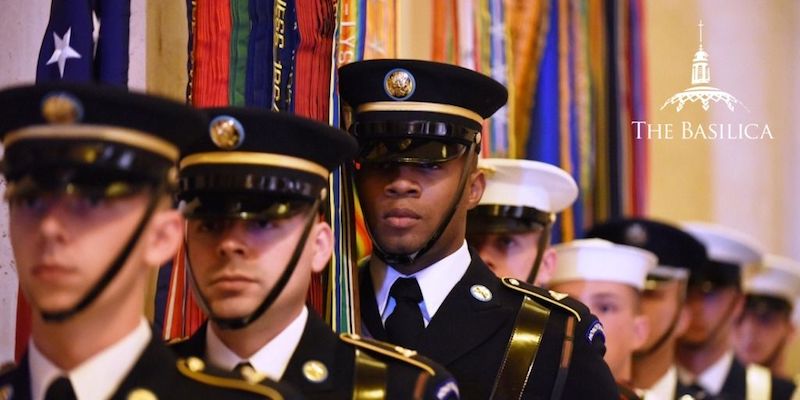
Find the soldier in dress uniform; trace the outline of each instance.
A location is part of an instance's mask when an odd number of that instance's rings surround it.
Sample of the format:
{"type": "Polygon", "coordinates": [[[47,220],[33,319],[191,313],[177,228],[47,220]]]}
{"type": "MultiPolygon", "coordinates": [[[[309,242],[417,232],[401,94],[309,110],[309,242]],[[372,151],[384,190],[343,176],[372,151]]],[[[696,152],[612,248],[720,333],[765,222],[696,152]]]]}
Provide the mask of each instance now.
{"type": "Polygon", "coordinates": [[[760,245],[751,237],[726,227],[707,223],[695,222],[682,224],[682,228],[699,240],[706,247],[709,263],[691,272],[687,303],[692,318],[689,327],[679,341],[677,356],[679,367],[679,379],[690,389],[689,394],[699,397],[715,396],[734,399],[789,399],[795,388],[791,382],[772,376],[768,369],[754,364],[746,365],[735,359],[731,343],[734,326],[744,306],[744,294],[742,288],[742,277],[762,263],[763,254],[760,245]]]}
{"type": "Polygon", "coordinates": [[[206,110],[210,121],[207,133],[184,149],[180,163],[180,198],[186,218],[186,247],[193,288],[210,321],[188,340],[172,345],[179,355],[202,357],[217,367],[231,369],[241,366],[245,374],[257,373],[293,385],[309,398],[330,399],[454,399],[459,397],[453,378],[440,367],[409,350],[352,335],[337,336],[323,320],[305,304],[312,273],[319,273],[328,265],[333,247],[332,231],[323,214],[330,171],[354,155],[357,147],[354,139],[341,130],[293,115],[252,108],[220,108],[206,110]]]}
{"type": "Polygon", "coordinates": [[[745,302],[744,310],[736,324],[734,332],[736,357],[745,364],[753,363],[768,367],[775,376],[789,378],[784,369],[786,347],[794,335],[795,327],[792,318],[797,298],[800,294],[800,263],[792,259],[775,255],[766,255],[763,268],[754,275],[744,280],[745,302]]]}
{"type": "Polygon", "coordinates": [[[31,337],[26,355],[15,369],[0,375],[0,399],[110,399],[262,398],[279,399],[294,397],[293,392],[270,382],[259,385],[226,375],[213,375],[199,358],[177,360],[148,325],[143,313],[150,274],[176,253],[182,237],[182,217],[171,206],[179,141],[197,134],[204,126],[204,118],[192,108],[166,100],[113,88],[60,83],[7,89],[0,92],[0,132],[5,150],[2,168],[8,184],[5,194],[10,206],[10,232],[21,288],[32,308],[31,337]]]}
{"type": "Polygon", "coordinates": [[[642,347],[634,353],[632,376],[633,386],[643,393],[646,400],[668,400],[677,399],[679,394],[688,392],[678,381],[675,357],[675,351],[678,339],[688,327],[690,314],[685,306],[686,294],[690,270],[702,267],[707,261],[705,247],[697,239],[673,225],[649,219],[640,218],[617,219],[595,226],[587,232],[586,237],[595,237],[621,244],[643,248],[655,254],[658,258],[658,265],[649,272],[641,300],[642,313],[648,317],[650,330],[647,340],[642,347]]]}
{"type": "Polygon", "coordinates": [[[551,289],[570,295],[587,305],[603,324],[606,337],[607,350],[605,359],[618,383],[622,386],[630,388],[632,359],[633,353],[643,345],[648,335],[648,323],[639,306],[641,293],[644,288],[647,274],[657,265],[657,257],[648,251],[630,246],[620,245],[601,239],[581,239],[554,246],[557,259],[555,271],[550,283],[551,289]]]}
{"type": "Polygon", "coordinates": [[[348,64],[339,70],[341,94],[350,111],[345,114],[346,127],[358,139],[360,150],[353,169],[356,186],[373,246],[372,257],[359,273],[360,314],[363,334],[414,349],[442,364],[455,375],[465,399],[591,398],[612,399],[618,396],[613,378],[602,358],[605,348],[599,322],[577,301],[538,288],[514,278],[498,279],[465,241],[467,210],[477,206],[486,182],[477,165],[482,123],[506,102],[507,90],[499,83],[474,71],[441,63],[410,60],[372,60],[348,64]]]}
{"type": "Polygon", "coordinates": [[[567,208],[578,198],[578,187],[574,180],[566,171],[545,163],[528,160],[490,158],[479,160],[479,169],[483,170],[486,177],[486,187],[478,206],[468,212],[467,231],[467,243],[476,249],[480,257],[498,277],[510,277],[544,287],[552,276],[555,265],[555,252],[550,247],[551,230],[557,213],[567,208]]]}

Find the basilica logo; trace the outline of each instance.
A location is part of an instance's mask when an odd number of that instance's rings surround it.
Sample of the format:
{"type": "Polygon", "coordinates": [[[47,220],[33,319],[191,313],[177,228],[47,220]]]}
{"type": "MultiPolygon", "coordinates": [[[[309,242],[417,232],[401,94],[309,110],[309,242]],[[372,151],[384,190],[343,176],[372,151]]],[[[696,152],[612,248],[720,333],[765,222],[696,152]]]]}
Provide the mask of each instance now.
{"type": "MultiPolygon", "coordinates": [[[[631,121],[637,139],[687,139],[716,140],[720,139],[749,140],[774,139],[768,124],[762,124],[753,122],[745,123],[717,123],[695,124],[690,121],[682,121],[679,127],[671,123],[650,123],[646,121],[631,121]]],[[[698,25],[699,29],[699,45],[692,61],[691,78],[691,86],[667,99],[659,110],[674,109],[676,113],[680,111],[696,102],[705,112],[709,110],[712,104],[718,103],[725,106],[729,111],[738,113],[741,109],[749,114],[749,109],[738,99],[726,91],[711,85],[711,71],[708,52],[703,48],[703,24],[701,20],[698,25]]]]}

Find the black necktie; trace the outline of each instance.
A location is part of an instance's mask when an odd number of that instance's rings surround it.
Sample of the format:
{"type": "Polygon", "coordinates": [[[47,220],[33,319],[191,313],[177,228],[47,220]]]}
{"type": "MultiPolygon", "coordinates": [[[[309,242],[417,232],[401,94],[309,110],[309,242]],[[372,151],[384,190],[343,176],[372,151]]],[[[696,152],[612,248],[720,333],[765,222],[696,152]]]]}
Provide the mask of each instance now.
{"type": "Polygon", "coordinates": [[[694,383],[688,387],[688,394],[694,398],[692,399],[699,400],[711,400],[716,398],[708,393],[703,387],[696,383],[694,383]]]}
{"type": "Polygon", "coordinates": [[[50,384],[47,389],[44,399],[47,400],[77,400],[76,395],[69,379],[65,377],[59,377],[50,384]]]}
{"type": "Polygon", "coordinates": [[[419,305],[423,298],[420,288],[415,278],[400,278],[395,281],[390,290],[390,296],[395,299],[396,304],[393,311],[386,321],[385,326],[388,337],[388,341],[408,348],[416,348],[416,343],[419,336],[424,331],[424,323],[422,314],[419,305]]]}

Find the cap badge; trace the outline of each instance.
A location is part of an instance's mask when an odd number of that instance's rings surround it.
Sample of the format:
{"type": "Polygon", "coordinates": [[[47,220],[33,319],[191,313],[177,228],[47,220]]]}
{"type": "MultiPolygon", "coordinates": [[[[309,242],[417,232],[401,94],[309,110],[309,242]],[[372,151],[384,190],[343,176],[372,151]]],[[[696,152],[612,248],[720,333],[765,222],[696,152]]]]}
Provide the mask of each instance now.
{"type": "Polygon", "coordinates": [[[158,398],[153,392],[147,389],[143,388],[137,388],[128,393],[127,400],[157,400],[158,398]]]}
{"type": "Polygon", "coordinates": [[[83,108],[79,100],[70,94],[61,92],[47,94],[41,104],[41,110],[43,118],[49,123],[54,124],[68,124],[82,121],[83,115],[83,108]]]}
{"type": "Polygon", "coordinates": [[[388,96],[395,100],[401,101],[409,98],[415,92],[415,79],[411,73],[404,69],[397,68],[390,71],[386,74],[384,82],[384,89],[388,96]]]}
{"type": "Polygon", "coordinates": [[[305,378],[309,381],[315,383],[320,383],[326,380],[328,376],[328,370],[326,366],[321,362],[316,360],[310,360],[303,364],[302,370],[305,378]]]}
{"type": "Polygon", "coordinates": [[[486,286],[480,285],[474,285],[470,288],[470,292],[474,298],[478,300],[484,302],[489,302],[492,298],[492,294],[490,290],[486,286]]]}
{"type": "Polygon", "coordinates": [[[648,235],[646,229],[642,225],[637,223],[638,224],[634,224],[627,229],[625,233],[625,239],[626,243],[631,245],[638,246],[643,246],[648,240],[648,235]]]}
{"type": "Polygon", "coordinates": [[[226,150],[233,150],[237,148],[243,143],[245,136],[245,132],[241,123],[236,119],[230,116],[223,115],[215,118],[210,122],[209,130],[211,139],[214,144],[221,149],[226,150]]]}

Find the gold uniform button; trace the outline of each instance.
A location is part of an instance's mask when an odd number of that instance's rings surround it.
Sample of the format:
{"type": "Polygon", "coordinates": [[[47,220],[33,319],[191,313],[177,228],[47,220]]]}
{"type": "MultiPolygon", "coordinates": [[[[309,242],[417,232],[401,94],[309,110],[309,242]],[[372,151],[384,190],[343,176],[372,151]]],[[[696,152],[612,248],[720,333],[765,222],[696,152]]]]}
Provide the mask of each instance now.
{"type": "Polygon", "coordinates": [[[478,300],[483,302],[487,302],[491,300],[493,296],[490,290],[486,286],[480,285],[474,285],[470,288],[470,292],[474,298],[478,300]]]}
{"type": "Polygon", "coordinates": [[[158,398],[153,392],[147,389],[143,388],[137,388],[128,393],[127,400],[157,400],[158,398]]]}
{"type": "Polygon", "coordinates": [[[306,379],[311,382],[315,383],[319,383],[323,382],[327,379],[328,375],[328,370],[326,366],[321,362],[316,360],[312,360],[305,362],[302,368],[303,374],[306,379]]]}
{"type": "Polygon", "coordinates": [[[196,357],[189,357],[186,361],[188,369],[193,372],[198,372],[204,370],[205,366],[204,362],[200,359],[196,357]]]}
{"type": "Polygon", "coordinates": [[[507,281],[512,285],[517,286],[519,285],[519,281],[513,278],[511,278],[507,281]]]}
{"type": "Polygon", "coordinates": [[[0,388],[0,400],[7,400],[11,399],[14,393],[13,387],[11,384],[7,384],[1,387],[0,388]]]}

